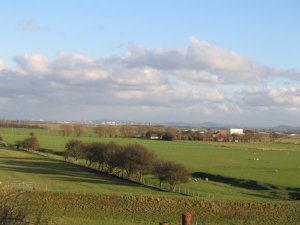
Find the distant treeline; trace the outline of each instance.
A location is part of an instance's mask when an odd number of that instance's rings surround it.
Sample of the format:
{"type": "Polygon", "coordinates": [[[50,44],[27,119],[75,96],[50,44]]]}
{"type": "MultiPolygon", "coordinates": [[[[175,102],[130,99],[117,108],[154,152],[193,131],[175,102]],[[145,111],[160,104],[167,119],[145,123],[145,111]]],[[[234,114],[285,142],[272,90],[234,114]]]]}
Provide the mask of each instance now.
{"type": "Polygon", "coordinates": [[[130,138],[141,138],[153,140],[166,140],[171,141],[175,140],[188,141],[206,141],[229,142],[273,142],[284,135],[276,132],[263,132],[248,130],[244,130],[244,134],[231,134],[226,130],[204,129],[187,129],[172,127],[158,126],[136,125],[109,125],[103,124],[95,126],[89,126],[88,128],[84,125],[78,124],[64,124],[60,126],[60,134],[63,136],[71,136],[72,134],[78,136],[83,136],[86,129],[92,129],[93,129],[95,134],[100,137],[113,138],[117,137],[130,138]]]}
{"type": "Polygon", "coordinates": [[[0,120],[0,127],[9,128],[23,128],[40,129],[47,129],[47,126],[39,124],[38,122],[34,122],[21,120],[0,120]]]}

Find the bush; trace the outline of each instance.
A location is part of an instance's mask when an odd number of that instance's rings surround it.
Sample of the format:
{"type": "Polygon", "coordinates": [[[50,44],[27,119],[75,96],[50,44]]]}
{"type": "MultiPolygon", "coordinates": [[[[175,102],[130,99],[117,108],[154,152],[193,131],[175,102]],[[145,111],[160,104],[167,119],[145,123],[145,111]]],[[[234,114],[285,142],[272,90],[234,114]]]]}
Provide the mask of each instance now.
{"type": "Polygon", "coordinates": [[[0,147],[7,147],[8,146],[6,142],[2,141],[0,141],[0,147]]]}
{"type": "Polygon", "coordinates": [[[44,225],[48,224],[47,220],[44,219],[41,212],[36,212],[38,213],[34,216],[30,215],[31,214],[28,209],[28,206],[26,205],[29,200],[28,198],[24,196],[21,192],[18,192],[13,189],[9,187],[5,186],[0,189],[0,225],[40,225],[44,224],[44,225]]]}
{"type": "Polygon", "coordinates": [[[29,137],[23,140],[21,146],[22,144],[22,148],[24,149],[31,150],[29,149],[36,150],[40,147],[40,146],[36,137],[34,136],[30,136],[32,137],[29,137]]]}

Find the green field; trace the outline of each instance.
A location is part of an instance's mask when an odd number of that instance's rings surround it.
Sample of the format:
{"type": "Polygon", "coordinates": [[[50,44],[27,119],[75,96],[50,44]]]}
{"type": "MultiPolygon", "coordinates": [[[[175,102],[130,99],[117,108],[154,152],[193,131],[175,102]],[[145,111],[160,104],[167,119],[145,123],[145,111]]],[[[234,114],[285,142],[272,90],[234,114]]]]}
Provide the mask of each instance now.
{"type": "MultiPolygon", "coordinates": [[[[90,131],[86,136],[77,138],[84,142],[107,142],[112,141],[124,145],[130,143],[140,143],[153,151],[160,158],[177,161],[186,165],[189,169],[193,178],[188,184],[180,185],[180,192],[189,193],[190,197],[175,193],[163,192],[103,174],[58,160],[63,158],[53,153],[62,152],[66,143],[75,137],[60,137],[57,130],[33,129],[42,148],[47,150],[48,158],[21,151],[5,150],[0,150],[0,181],[4,184],[14,184],[20,182],[30,183],[35,186],[35,191],[27,193],[35,201],[44,201],[42,196],[48,196],[47,215],[51,215],[60,224],[76,224],[72,218],[75,217],[79,222],[90,221],[85,224],[99,224],[99,221],[107,221],[100,224],[129,224],[133,221],[140,221],[140,224],[157,224],[162,218],[172,222],[180,221],[180,212],[190,210],[198,219],[197,221],[207,224],[300,224],[300,204],[295,200],[300,198],[300,145],[279,143],[226,143],[204,142],[184,142],[152,141],[139,139],[111,138],[98,138],[90,131]],[[54,199],[62,197],[67,199],[64,211],[55,208],[54,199]],[[100,201],[107,198],[111,200],[106,206],[93,202],[94,197],[100,201]],[[267,220],[263,223],[259,222],[266,216],[267,220]],[[62,222],[61,215],[65,220],[70,222],[62,222]],[[116,201],[121,201],[117,208],[116,201]],[[136,208],[131,206],[139,203],[136,208]],[[109,216],[113,214],[118,216],[109,216]]],[[[16,129],[0,128],[0,134],[8,144],[12,144],[17,140],[21,140],[28,136],[30,129],[16,129]]],[[[147,185],[154,186],[158,185],[157,179],[151,175],[146,178],[147,185]]]]}
{"type": "MultiPolygon", "coordinates": [[[[34,131],[38,138],[42,148],[48,149],[50,153],[58,152],[62,152],[66,143],[70,140],[76,138],[84,142],[105,142],[114,141],[123,145],[130,143],[139,143],[154,151],[159,158],[168,159],[180,162],[186,165],[189,169],[194,177],[199,182],[192,182],[180,186],[181,191],[195,192],[198,196],[219,199],[229,199],[240,200],[247,199],[260,200],[277,199],[281,200],[294,198],[295,193],[300,186],[300,145],[278,143],[274,144],[266,143],[227,143],[205,142],[183,142],[153,141],[138,139],[112,138],[99,138],[95,136],[73,137],[60,137],[57,130],[35,129],[34,131]],[[203,181],[207,177],[209,181],[203,181]]],[[[16,140],[22,140],[30,133],[30,129],[15,129],[2,128],[0,131],[5,141],[12,145],[16,140]]],[[[158,185],[157,179],[149,176],[146,178],[149,184],[158,185]]]]}

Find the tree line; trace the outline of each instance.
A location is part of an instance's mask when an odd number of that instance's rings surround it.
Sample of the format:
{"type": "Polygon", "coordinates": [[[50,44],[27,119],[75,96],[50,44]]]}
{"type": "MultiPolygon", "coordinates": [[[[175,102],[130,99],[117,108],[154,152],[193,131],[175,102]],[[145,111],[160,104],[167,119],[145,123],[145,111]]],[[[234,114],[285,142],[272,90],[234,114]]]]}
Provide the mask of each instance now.
{"type": "Polygon", "coordinates": [[[11,128],[23,128],[40,129],[45,129],[48,128],[44,125],[41,125],[40,122],[29,121],[23,120],[2,120],[4,119],[0,120],[0,127],[11,128]]]}
{"type": "MultiPolygon", "coordinates": [[[[166,140],[171,141],[175,140],[192,141],[216,141],[216,138],[214,136],[217,131],[213,129],[203,130],[190,130],[178,129],[174,127],[157,126],[139,125],[123,125],[119,126],[113,125],[102,124],[95,126],[92,128],[95,134],[100,137],[111,138],[119,137],[130,138],[142,138],[147,139],[166,140]]],[[[281,137],[278,133],[274,132],[261,132],[249,130],[245,130],[244,135],[232,134],[227,133],[229,132],[224,131],[225,134],[222,139],[223,141],[258,142],[273,142],[277,139],[281,137]]],[[[82,136],[87,128],[83,125],[79,124],[63,124],[60,128],[60,134],[63,136],[69,136],[75,133],[75,136],[82,136]]]]}
{"type": "Polygon", "coordinates": [[[103,172],[115,175],[132,180],[137,180],[141,183],[145,182],[145,176],[151,174],[157,177],[162,187],[162,183],[167,183],[171,190],[175,190],[175,186],[180,183],[184,183],[189,181],[189,173],[186,167],[179,163],[171,161],[158,160],[157,156],[151,151],[142,145],[138,144],[130,144],[123,146],[113,142],[105,143],[83,143],[78,140],[71,140],[66,144],[64,154],[65,159],[73,158],[76,161],[81,160],[85,160],[87,166],[103,172]]]}

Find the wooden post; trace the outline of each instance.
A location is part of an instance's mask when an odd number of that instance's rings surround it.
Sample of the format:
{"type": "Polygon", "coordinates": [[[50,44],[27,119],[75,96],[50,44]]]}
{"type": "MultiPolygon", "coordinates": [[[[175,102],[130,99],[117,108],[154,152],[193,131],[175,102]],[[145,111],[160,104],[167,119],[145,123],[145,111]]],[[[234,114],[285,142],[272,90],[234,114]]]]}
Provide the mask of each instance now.
{"type": "Polygon", "coordinates": [[[183,213],[182,216],[182,225],[191,225],[192,216],[191,213],[187,212],[185,213],[183,213]]]}

